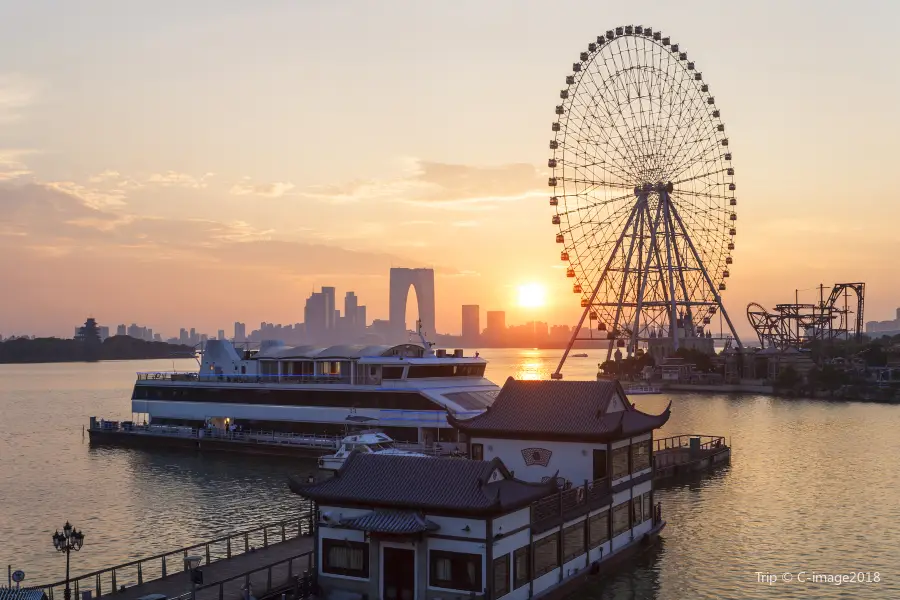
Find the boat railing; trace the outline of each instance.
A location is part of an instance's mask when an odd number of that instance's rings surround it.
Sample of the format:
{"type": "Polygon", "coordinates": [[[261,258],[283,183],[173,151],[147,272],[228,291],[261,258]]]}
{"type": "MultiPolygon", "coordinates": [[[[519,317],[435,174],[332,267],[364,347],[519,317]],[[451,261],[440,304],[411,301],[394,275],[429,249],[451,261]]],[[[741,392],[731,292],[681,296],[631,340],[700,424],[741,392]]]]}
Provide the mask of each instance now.
{"type": "Polygon", "coordinates": [[[707,451],[727,448],[725,436],[719,436],[688,434],[684,434],[654,440],[655,447],[654,452],[660,452],[666,450],[685,448],[689,449],[693,447],[697,448],[702,451],[707,451]],[[698,439],[699,441],[691,442],[698,439]]]}
{"type": "Polygon", "coordinates": [[[120,431],[138,435],[170,436],[183,438],[214,439],[248,443],[286,445],[293,445],[320,448],[324,450],[337,450],[344,436],[336,435],[281,432],[266,430],[229,430],[212,427],[204,428],[170,425],[141,425],[125,422],[97,420],[97,429],[104,431],[120,431]]]}
{"type": "MultiPolygon", "coordinates": [[[[313,536],[316,524],[312,512],[305,512],[289,519],[282,520],[148,557],[135,560],[74,577],[68,581],[74,589],[74,598],[80,598],[83,591],[91,590],[94,597],[119,591],[123,587],[142,584],[154,580],[164,578],[170,574],[187,570],[186,558],[191,555],[200,556],[204,565],[249,552],[258,547],[267,547],[272,544],[303,536],[313,536]]],[[[61,599],[67,582],[63,580],[35,588],[44,590],[49,600],[54,600],[57,593],[61,599]]]]}
{"type": "Polygon", "coordinates": [[[296,383],[339,384],[351,384],[351,378],[345,375],[335,374],[300,375],[286,374],[226,374],[187,372],[139,372],[135,375],[138,381],[204,382],[239,383],[296,383]]]}
{"type": "Polygon", "coordinates": [[[584,485],[568,487],[535,502],[531,506],[531,523],[539,527],[543,523],[553,523],[571,517],[577,513],[601,506],[609,502],[611,491],[609,478],[603,478],[592,481],[585,481],[584,485]]]}

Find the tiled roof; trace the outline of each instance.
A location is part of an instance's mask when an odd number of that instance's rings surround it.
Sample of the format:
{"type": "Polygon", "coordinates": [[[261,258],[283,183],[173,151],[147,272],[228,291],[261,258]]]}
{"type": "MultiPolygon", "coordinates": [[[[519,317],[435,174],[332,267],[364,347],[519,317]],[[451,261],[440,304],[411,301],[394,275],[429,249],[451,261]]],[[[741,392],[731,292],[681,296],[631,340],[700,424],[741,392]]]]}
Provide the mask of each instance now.
{"type": "Polygon", "coordinates": [[[354,518],[340,521],[339,525],[344,528],[353,529],[376,533],[405,534],[416,533],[428,531],[435,531],[439,529],[438,525],[424,518],[422,514],[414,512],[391,510],[382,510],[373,512],[354,518]]]}
{"type": "Polygon", "coordinates": [[[561,438],[598,441],[612,440],[648,432],[660,427],[669,419],[670,408],[659,415],[650,415],[637,410],[626,399],[624,411],[606,412],[616,392],[625,400],[625,394],[618,382],[609,380],[591,381],[530,381],[516,380],[510,377],[505,383],[495,401],[484,413],[469,419],[456,419],[448,415],[450,424],[472,435],[480,432],[524,439],[554,439],[561,438]]]}
{"type": "Polygon", "coordinates": [[[0,600],[42,600],[46,598],[44,591],[40,589],[31,589],[23,588],[19,589],[0,587],[0,600]]]}
{"type": "Polygon", "coordinates": [[[500,460],[478,461],[455,458],[440,458],[393,455],[363,454],[354,451],[332,478],[313,484],[305,484],[292,478],[290,484],[292,491],[322,504],[395,508],[441,512],[484,513],[503,512],[516,509],[555,492],[553,484],[530,483],[513,478],[500,460]]]}

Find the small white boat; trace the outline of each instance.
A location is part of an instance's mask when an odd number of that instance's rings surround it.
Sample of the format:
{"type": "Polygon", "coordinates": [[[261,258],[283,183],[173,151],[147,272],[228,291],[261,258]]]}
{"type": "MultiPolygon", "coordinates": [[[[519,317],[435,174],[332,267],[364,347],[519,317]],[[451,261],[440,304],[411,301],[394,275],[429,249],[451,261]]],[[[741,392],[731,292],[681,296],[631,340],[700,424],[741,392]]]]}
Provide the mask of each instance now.
{"type": "Polygon", "coordinates": [[[336,471],[341,468],[349,455],[354,451],[383,455],[430,456],[430,455],[405,450],[397,448],[393,439],[381,432],[361,433],[343,438],[341,446],[335,454],[320,457],[318,463],[320,469],[336,471]]]}
{"type": "Polygon", "coordinates": [[[648,384],[636,384],[629,386],[622,386],[627,395],[661,394],[661,390],[659,387],[648,384]]]}

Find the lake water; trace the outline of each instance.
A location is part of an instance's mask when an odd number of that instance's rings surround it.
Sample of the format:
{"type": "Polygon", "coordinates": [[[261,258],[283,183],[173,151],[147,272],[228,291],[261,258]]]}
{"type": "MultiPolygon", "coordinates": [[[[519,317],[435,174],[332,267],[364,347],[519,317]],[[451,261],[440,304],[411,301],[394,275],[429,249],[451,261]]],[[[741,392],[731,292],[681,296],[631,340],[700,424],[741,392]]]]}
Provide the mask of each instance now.
{"type": "MultiPolygon", "coordinates": [[[[661,412],[671,399],[674,413],[662,434],[695,433],[730,436],[733,449],[732,466],[691,483],[659,492],[667,524],[660,549],[601,583],[584,587],[574,599],[819,598],[900,598],[900,467],[900,406],[779,399],[761,396],[676,394],[632,397],[643,411],[661,412]],[[878,572],[879,583],[811,583],[812,573],[846,575],[878,572]],[[771,585],[762,576],[767,573],[777,577],[771,585]]],[[[63,578],[66,559],[54,551],[50,535],[68,519],[86,534],[84,549],[72,557],[72,573],[81,573],[282,518],[301,510],[301,500],[287,490],[286,475],[310,468],[307,461],[119,449],[91,449],[81,431],[91,415],[122,419],[130,417],[130,395],[136,370],[171,370],[172,360],[83,364],[0,365],[0,563],[25,570],[31,586],[63,578]]],[[[504,350],[481,350],[489,365],[487,375],[500,385],[507,377],[546,378],[555,367],[560,351],[504,350]]],[[[567,379],[593,379],[601,351],[588,351],[589,358],[571,358],[565,371],[567,379]]],[[[178,369],[195,369],[194,361],[175,361],[178,369]]]]}

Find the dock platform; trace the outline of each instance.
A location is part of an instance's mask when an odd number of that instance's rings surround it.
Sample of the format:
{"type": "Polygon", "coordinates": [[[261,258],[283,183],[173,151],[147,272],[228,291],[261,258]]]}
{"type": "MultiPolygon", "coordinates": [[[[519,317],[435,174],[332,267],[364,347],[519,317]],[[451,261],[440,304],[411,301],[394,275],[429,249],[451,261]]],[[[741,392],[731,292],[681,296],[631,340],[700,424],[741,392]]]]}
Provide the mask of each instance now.
{"type": "Polygon", "coordinates": [[[654,482],[667,482],[683,476],[709,471],[730,462],[731,454],[731,449],[723,436],[695,435],[679,435],[654,440],[654,482]]]}

